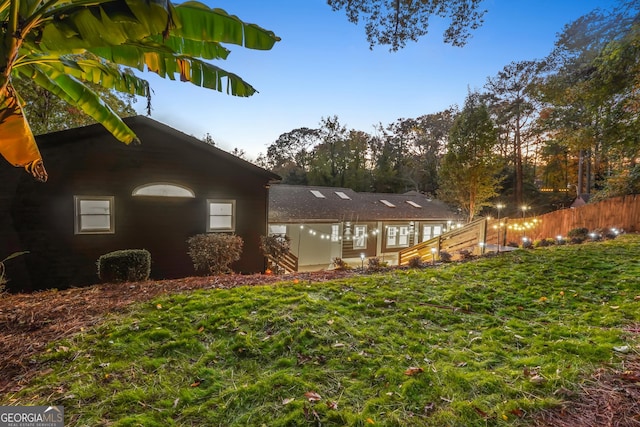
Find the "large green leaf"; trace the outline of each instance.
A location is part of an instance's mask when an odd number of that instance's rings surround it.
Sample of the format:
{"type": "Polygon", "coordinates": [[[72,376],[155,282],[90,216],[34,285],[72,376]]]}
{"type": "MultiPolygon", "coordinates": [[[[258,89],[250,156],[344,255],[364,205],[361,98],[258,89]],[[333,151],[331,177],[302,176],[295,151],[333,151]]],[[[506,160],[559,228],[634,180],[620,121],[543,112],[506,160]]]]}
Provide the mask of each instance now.
{"type": "MultiPolygon", "coordinates": [[[[152,71],[165,78],[187,81],[199,86],[238,96],[249,96],[256,92],[254,88],[238,76],[204,61],[215,59],[226,59],[229,52],[222,44],[234,44],[253,49],[271,49],[279,39],[275,34],[254,24],[245,23],[236,17],[194,1],[175,6],[168,0],[0,0],[0,21],[6,31],[0,31],[0,65],[11,72],[12,76],[33,79],[35,83],[102,123],[116,138],[127,143],[135,140],[135,135],[122,121],[84,82],[90,82],[123,92],[145,96],[149,94],[148,84],[128,69],[122,71],[118,65],[152,71]],[[87,52],[92,53],[98,57],[87,56],[87,52]]],[[[36,165],[31,168],[46,179],[32,134],[17,102],[18,94],[6,92],[9,84],[8,74],[0,74],[0,107],[11,103],[13,107],[0,124],[0,153],[6,158],[19,159],[14,164],[36,165]]]]}
{"type": "Polygon", "coordinates": [[[182,55],[176,54],[166,46],[149,41],[108,48],[92,49],[91,52],[108,60],[144,71],[144,65],[148,70],[155,73],[164,78],[175,79],[178,74],[182,81],[188,81],[198,86],[227,93],[236,96],[250,96],[256,92],[252,86],[237,75],[226,71],[216,66],[188,55],[182,55]]]}
{"type": "Polygon", "coordinates": [[[28,58],[24,59],[14,67],[14,71],[18,72],[23,67],[41,64],[45,64],[49,67],[57,69],[59,72],[73,76],[82,81],[89,82],[124,93],[146,97],[149,96],[150,90],[147,81],[134,75],[130,70],[126,69],[122,70],[114,63],[110,63],[88,53],[81,55],[68,55],[64,56],[48,55],[34,55],[28,58]]]}
{"type": "Polygon", "coordinates": [[[61,72],[56,67],[45,64],[22,66],[19,71],[30,76],[35,83],[72,105],[78,108],[101,124],[120,141],[130,143],[138,140],[135,134],[109,106],[103,102],[99,96],[89,88],[74,77],[61,72]]]}
{"type": "Polygon", "coordinates": [[[43,51],[67,51],[107,45],[118,45],[130,40],[139,40],[149,36],[166,33],[172,28],[175,12],[171,3],[167,1],[135,0],[117,0],[105,1],[95,0],[89,1],[55,2],[53,6],[42,13],[43,24],[41,28],[41,36],[35,33],[31,37],[38,37],[39,42],[35,43],[43,51]]]}
{"type": "Polygon", "coordinates": [[[252,49],[267,50],[271,49],[275,43],[281,39],[272,32],[264,29],[254,24],[245,23],[235,16],[230,15],[221,9],[212,9],[201,3],[191,1],[174,6],[178,17],[176,27],[171,33],[187,39],[236,44],[252,49]]]}

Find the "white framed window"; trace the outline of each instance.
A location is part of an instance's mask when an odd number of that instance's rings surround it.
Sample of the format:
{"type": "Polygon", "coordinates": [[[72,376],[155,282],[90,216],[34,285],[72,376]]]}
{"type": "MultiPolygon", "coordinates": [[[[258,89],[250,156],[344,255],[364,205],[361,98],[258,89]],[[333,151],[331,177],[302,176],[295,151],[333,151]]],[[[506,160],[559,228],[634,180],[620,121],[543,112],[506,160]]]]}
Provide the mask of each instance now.
{"type": "Polygon", "coordinates": [[[398,228],[393,226],[390,226],[386,228],[387,236],[386,243],[387,247],[392,247],[397,246],[397,240],[398,228]]]}
{"type": "Polygon", "coordinates": [[[222,231],[235,231],[235,200],[211,200],[213,199],[207,201],[208,211],[207,232],[222,231]]]}
{"type": "Polygon", "coordinates": [[[354,228],[353,245],[353,249],[367,249],[367,225],[355,225],[354,228]]]}
{"type": "Polygon", "coordinates": [[[405,247],[409,246],[409,226],[388,226],[386,230],[387,234],[386,245],[388,247],[405,247]]]}
{"type": "Polygon", "coordinates": [[[285,225],[279,224],[281,225],[269,225],[269,235],[286,235],[287,231],[287,226],[285,225]]]}
{"type": "Polygon", "coordinates": [[[409,244],[409,227],[407,226],[401,226],[399,227],[398,240],[398,246],[408,246],[409,244]]]}
{"type": "Polygon", "coordinates": [[[339,242],[340,240],[340,225],[338,224],[332,224],[331,227],[331,242],[339,242]]]}
{"type": "Polygon", "coordinates": [[[148,196],[165,197],[188,198],[195,198],[194,192],[188,188],[180,185],[168,183],[153,183],[151,184],[146,184],[135,188],[132,193],[132,196],[148,196]]]}
{"type": "Polygon", "coordinates": [[[74,206],[75,218],[74,223],[75,234],[111,234],[115,233],[114,202],[114,196],[74,196],[74,206]]]}
{"type": "Polygon", "coordinates": [[[423,228],[422,238],[422,242],[429,240],[442,234],[443,229],[442,225],[424,225],[423,228]]]}
{"type": "Polygon", "coordinates": [[[423,228],[422,238],[422,242],[429,240],[433,237],[433,229],[431,225],[424,225],[423,228]]]}

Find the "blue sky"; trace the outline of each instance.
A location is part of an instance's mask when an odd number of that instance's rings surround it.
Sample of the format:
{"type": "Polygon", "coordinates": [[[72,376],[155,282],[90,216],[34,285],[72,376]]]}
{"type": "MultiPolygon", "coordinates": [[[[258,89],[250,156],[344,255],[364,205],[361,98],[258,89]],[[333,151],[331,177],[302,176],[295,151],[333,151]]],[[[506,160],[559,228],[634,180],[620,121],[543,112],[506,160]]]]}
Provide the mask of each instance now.
{"type": "MultiPolygon", "coordinates": [[[[164,80],[150,73],[144,73],[154,91],[152,118],[198,138],[210,133],[219,148],[230,151],[236,148],[244,150],[250,159],[254,159],[283,133],[302,127],[317,127],[322,117],[337,115],[341,123],[349,128],[374,133],[376,124],[388,125],[400,118],[410,118],[443,110],[452,105],[462,105],[469,89],[479,89],[509,62],[542,58],[550,52],[557,35],[567,23],[598,7],[605,8],[614,2],[606,0],[484,0],[483,7],[488,10],[482,27],[475,31],[465,48],[458,48],[442,43],[443,22],[434,21],[427,36],[397,52],[389,52],[387,47],[369,48],[363,27],[349,23],[343,12],[333,12],[324,0],[205,0],[209,6],[221,8],[247,22],[253,22],[274,32],[283,39],[269,51],[257,51],[231,45],[228,59],[215,64],[241,76],[260,92],[249,98],[237,98],[177,81],[164,80]]],[[[140,114],[145,114],[145,101],[140,99],[135,107],[140,114]]]]}

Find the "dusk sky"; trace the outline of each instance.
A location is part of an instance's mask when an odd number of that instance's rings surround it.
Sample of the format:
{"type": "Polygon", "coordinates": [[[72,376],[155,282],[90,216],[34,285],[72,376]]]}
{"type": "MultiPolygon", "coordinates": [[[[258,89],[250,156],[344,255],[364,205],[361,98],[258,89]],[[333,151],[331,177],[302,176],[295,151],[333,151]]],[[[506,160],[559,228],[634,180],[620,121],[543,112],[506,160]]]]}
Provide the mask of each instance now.
{"type": "MultiPolygon", "coordinates": [[[[256,51],[229,44],[231,53],[226,61],[214,62],[218,66],[241,76],[260,92],[249,98],[237,98],[177,81],[164,80],[150,73],[144,73],[154,90],[152,118],[198,138],[209,132],[220,149],[230,151],[236,148],[244,150],[249,159],[254,159],[282,134],[301,127],[318,127],[321,118],[336,115],[347,128],[373,133],[377,124],[387,125],[401,118],[411,118],[441,111],[452,105],[462,105],[469,90],[482,88],[488,77],[493,77],[509,62],[544,58],[552,49],[556,36],[566,24],[596,8],[607,8],[616,2],[608,0],[484,0],[482,7],[487,10],[483,26],[474,32],[465,47],[459,48],[443,43],[444,22],[433,21],[429,34],[416,43],[410,42],[403,50],[392,52],[382,45],[370,50],[363,27],[349,23],[343,12],[333,12],[324,0],[206,0],[208,6],[221,8],[247,22],[255,23],[276,33],[282,40],[269,51],[256,51]]],[[[145,114],[145,101],[140,99],[135,106],[140,114],[145,114]]]]}

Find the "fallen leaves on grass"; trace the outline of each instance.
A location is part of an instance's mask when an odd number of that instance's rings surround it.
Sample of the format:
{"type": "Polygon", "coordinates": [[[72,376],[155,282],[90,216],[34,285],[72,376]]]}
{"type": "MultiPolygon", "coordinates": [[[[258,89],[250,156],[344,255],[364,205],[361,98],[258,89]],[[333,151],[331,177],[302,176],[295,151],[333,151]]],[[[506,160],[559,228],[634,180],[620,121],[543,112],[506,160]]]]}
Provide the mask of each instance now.
{"type": "Polygon", "coordinates": [[[304,395],[310,403],[311,402],[316,402],[321,400],[322,398],[318,393],[311,391],[304,393],[304,395]]]}
{"type": "MultiPolygon", "coordinates": [[[[39,369],[33,365],[32,360],[36,354],[43,352],[49,343],[60,340],[87,329],[101,322],[105,315],[121,311],[130,304],[149,301],[161,295],[203,289],[229,289],[239,286],[256,286],[291,280],[307,283],[327,281],[355,275],[353,271],[322,271],[284,275],[241,275],[237,274],[214,276],[181,278],[170,280],[103,284],[64,290],[51,290],[34,293],[4,294],[0,295],[0,393],[20,390],[39,369]]],[[[164,308],[160,305],[156,305],[158,311],[164,308]]]]}
{"type": "Polygon", "coordinates": [[[408,376],[411,376],[424,372],[424,369],[420,367],[410,367],[406,370],[405,370],[404,374],[408,376]]]}
{"type": "Polygon", "coordinates": [[[585,427],[600,426],[623,427],[638,427],[638,414],[640,414],[640,389],[636,381],[628,381],[629,378],[640,378],[640,359],[628,357],[624,362],[625,370],[621,371],[602,368],[582,385],[580,392],[556,408],[543,411],[534,418],[533,425],[537,427],[585,427]]]}

